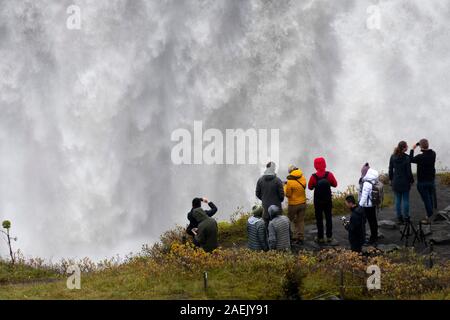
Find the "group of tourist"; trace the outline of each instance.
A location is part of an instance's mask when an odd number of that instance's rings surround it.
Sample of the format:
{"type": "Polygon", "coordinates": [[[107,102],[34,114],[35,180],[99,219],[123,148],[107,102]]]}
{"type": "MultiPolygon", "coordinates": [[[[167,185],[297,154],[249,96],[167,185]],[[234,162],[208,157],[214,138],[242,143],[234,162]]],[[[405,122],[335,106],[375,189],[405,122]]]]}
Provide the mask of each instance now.
{"type": "MultiPolygon", "coordinates": [[[[284,182],[276,175],[276,163],[268,162],[264,173],[257,182],[255,194],[262,204],[253,207],[251,215],[247,222],[248,248],[252,250],[291,250],[293,245],[300,246],[304,244],[305,236],[305,217],[307,206],[306,188],[314,192],[313,202],[317,231],[316,242],[321,245],[334,243],[332,214],[333,204],[332,188],[336,188],[338,183],[333,173],[327,170],[326,160],[321,157],[314,160],[315,173],[307,180],[302,170],[294,165],[288,165],[288,175],[284,182]],[[288,204],[285,216],[281,207],[286,197],[288,204]]],[[[414,181],[411,164],[417,164],[417,187],[425,206],[426,216],[422,223],[429,223],[435,207],[435,169],[436,153],[430,149],[427,139],[423,139],[407,153],[408,145],[402,140],[395,149],[389,161],[389,178],[395,197],[398,224],[409,223],[410,219],[409,208],[409,194],[414,181]],[[419,146],[422,154],[415,155],[415,150],[419,146]]],[[[361,252],[363,245],[377,245],[378,235],[377,209],[383,205],[384,188],[378,171],[370,167],[369,163],[365,163],[360,172],[358,201],[353,194],[346,196],[345,203],[351,213],[349,221],[344,221],[344,227],[348,230],[350,247],[353,251],[361,252]],[[366,222],[370,229],[370,237],[366,240],[366,222]]],[[[194,243],[209,253],[218,247],[218,231],[217,222],[212,217],[217,211],[217,207],[205,198],[193,198],[192,208],[188,215],[189,225],[186,232],[193,237],[194,243]],[[209,210],[202,210],[202,202],[209,205],[209,210]]]]}

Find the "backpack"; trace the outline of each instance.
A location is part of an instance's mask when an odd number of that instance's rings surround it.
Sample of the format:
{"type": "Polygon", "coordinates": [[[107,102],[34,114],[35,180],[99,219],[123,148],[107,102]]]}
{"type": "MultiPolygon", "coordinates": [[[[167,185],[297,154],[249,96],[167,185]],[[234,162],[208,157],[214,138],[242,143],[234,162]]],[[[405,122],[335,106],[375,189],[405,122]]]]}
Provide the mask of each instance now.
{"type": "Polygon", "coordinates": [[[325,172],[325,173],[324,177],[318,177],[317,174],[313,174],[316,180],[316,185],[314,195],[315,200],[329,200],[332,198],[331,185],[328,179],[329,172],[325,172]]]}
{"type": "Polygon", "coordinates": [[[369,196],[367,201],[371,201],[373,206],[377,208],[382,208],[383,203],[384,199],[384,185],[378,179],[375,183],[369,182],[371,181],[365,181],[372,185],[372,190],[370,195],[369,196]]]}

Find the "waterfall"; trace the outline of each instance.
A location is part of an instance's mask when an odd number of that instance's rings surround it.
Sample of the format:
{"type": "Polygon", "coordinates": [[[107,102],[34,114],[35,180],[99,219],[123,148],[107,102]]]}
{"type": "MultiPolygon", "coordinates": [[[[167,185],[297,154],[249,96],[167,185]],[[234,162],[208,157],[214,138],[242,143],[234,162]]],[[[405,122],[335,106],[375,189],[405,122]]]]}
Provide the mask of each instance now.
{"type": "MultiPolygon", "coordinates": [[[[255,165],[174,165],[170,157],[172,148],[171,133],[180,128],[192,130],[194,121],[202,121],[206,129],[280,129],[279,174],[285,176],[288,164],[295,163],[310,175],[315,156],[324,156],[342,188],[357,181],[361,165],[368,160],[375,169],[386,172],[389,156],[397,142],[404,139],[412,143],[425,136],[437,152],[441,168],[450,165],[449,137],[450,67],[450,2],[446,0],[427,1],[415,0],[303,0],[175,0],[23,1],[1,0],[0,6],[0,220],[9,219],[19,241],[15,243],[25,254],[49,258],[90,256],[96,258],[139,250],[141,244],[155,242],[161,233],[177,224],[184,225],[192,197],[206,195],[219,206],[218,219],[226,219],[239,205],[247,209],[255,202],[254,190],[261,168],[255,165]],[[80,7],[81,29],[67,29],[70,4],[80,7]]],[[[0,255],[6,254],[5,247],[0,246],[0,255]]]]}

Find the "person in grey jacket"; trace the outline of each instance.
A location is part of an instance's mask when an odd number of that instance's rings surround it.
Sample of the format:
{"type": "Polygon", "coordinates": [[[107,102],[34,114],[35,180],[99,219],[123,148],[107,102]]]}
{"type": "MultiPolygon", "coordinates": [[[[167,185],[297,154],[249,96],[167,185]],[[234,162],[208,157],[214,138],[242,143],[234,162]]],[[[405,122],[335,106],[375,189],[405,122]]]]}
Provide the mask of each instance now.
{"type": "Polygon", "coordinates": [[[270,220],[268,228],[268,242],[270,250],[275,250],[288,251],[291,249],[290,234],[290,221],[288,217],[281,214],[281,209],[277,206],[273,205],[268,208],[270,220]]]}
{"type": "Polygon", "coordinates": [[[268,251],[267,238],[266,227],[263,219],[262,218],[263,208],[260,206],[253,207],[252,216],[248,220],[247,225],[248,243],[248,247],[250,250],[261,251],[268,251]]]}
{"type": "Polygon", "coordinates": [[[275,171],[277,165],[273,162],[269,162],[266,166],[266,170],[264,174],[258,181],[256,187],[256,197],[262,201],[262,205],[264,210],[263,214],[263,218],[267,226],[269,222],[269,218],[268,209],[271,205],[275,205],[281,208],[281,205],[284,199],[284,187],[282,181],[277,177],[275,171]]]}

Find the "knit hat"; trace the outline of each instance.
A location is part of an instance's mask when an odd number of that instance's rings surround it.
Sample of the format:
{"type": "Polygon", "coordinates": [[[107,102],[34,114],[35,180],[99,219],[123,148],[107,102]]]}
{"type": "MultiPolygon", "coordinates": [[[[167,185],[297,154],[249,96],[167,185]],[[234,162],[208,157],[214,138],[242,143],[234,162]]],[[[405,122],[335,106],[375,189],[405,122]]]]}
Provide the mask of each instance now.
{"type": "Polygon", "coordinates": [[[365,177],[367,173],[370,168],[369,163],[368,163],[364,164],[364,165],[361,170],[361,177],[363,178],[365,177]]]}
{"type": "Polygon", "coordinates": [[[290,164],[288,167],[288,173],[291,173],[293,171],[299,169],[294,165],[290,164]]]}

